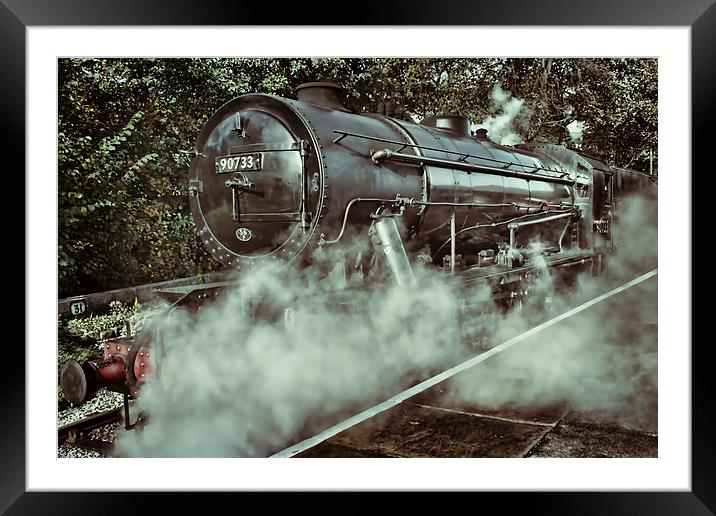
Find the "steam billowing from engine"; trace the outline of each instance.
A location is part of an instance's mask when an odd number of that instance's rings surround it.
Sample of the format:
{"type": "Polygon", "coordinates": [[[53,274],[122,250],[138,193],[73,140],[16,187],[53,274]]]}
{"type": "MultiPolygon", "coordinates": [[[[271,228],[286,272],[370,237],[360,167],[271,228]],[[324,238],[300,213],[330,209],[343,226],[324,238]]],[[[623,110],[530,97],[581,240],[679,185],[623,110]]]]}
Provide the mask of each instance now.
{"type": "MultiPolygon", "coordinates": [[[[486,335],[490,346],[529,327],[542,316],[605,289],[610,276],[628,279],[656,258],[655,196],[647,201],[631,200],[630,191],[654,187],[646,175],[614,168],[597,159],[557,145],[535,144],[506,147],[469,132],[466,118],[436,115],[417,125],[382,113],[354,114],[341,105],[336,86],[314,83],[300,87],[298,100],[259,94],[244,95],[226,103],[212,116],[198,138],[190,169],[189,198],[199,236],[215,258],[236,273],[235,281],[190,288],[175,300],[172,310],[155,321],[117,357],[106,357],[104,364],[126,363],[127,381],[142,393],[136,407],[150,416],[140,438],[131,432],[120,439],[118,451],[125,456],[263,456],[342,414],[349,414],[404,387],[406,374],[421,377],[476,352],[486,335]],[[146,377],[137,356],[151,348],[153,373],[146,377]],[[525,300],[523,312],[504,310],[525,300]]],[[[630,311],[604,314],[597,310],[577,327],[565,323],[558,338],[517,358],[515,352],[485,365],[491,372],[459,377],[450,395],[495,407],[508,403],[561,402],[577,408],[625,413],[626,401],[634,408],[655,392],[656,370],[650,341],[622,347],[613,343],[630,311]]],[[[497,86],[492,95],[501,111],[489,125],[491,138],[508,138],[507,129],[521,106],[497,86]]]]}
{"type": "MultiPolygon", "coordinates": [[[[354,288],[364,283],[358,276],[347,280],[336,248],[321,251],[325,266],[300,270],[272,264],[244,276],[232,294],[199,312],[196,318],[179,312],[162,326],[161,370],[143,386],[137,408],[151,415],[140,437],[130,431],[119,440],[118,451],[122,456],[181,457],[263,457],[325,427],[331,420],[350,415],[405,388],[407,372],[418,378],[456,364],[471,350],[455,344],[461,340],[459,314],[466,295],[457,278],[422,266],[415,269],[416,287],[405,288],[389,281],[370,290],[354,288]],[[265,311],[281,312],[288,302],[297,308],[282,317],[282,324],[255,319],[246,308],[245,299],[260,300],[265,311]]],[[[560,324],[556,338],[508,351],[451,381],[446,395],[457,402],[495,408],[559,404],[573,410],[597,411],[630,425],[655,425],[656,367],[655,342],[640,338],[633,330],[636,307],[643,306],[625,295],[618,310],[594,310],[560,324]],[[623,331],[631,326],[633,340],[625,341],[623,331]]],[[[489,328],[490,346],[530,328],[544,314],[535,307],[546,302],[551,313],[558,313],[605,290],[611,283],[607,278],[581,274],[567,299],[557,289],[557,283],[540,252],[541,244],[535,241],[528,247],[541,274],[532,287],[535,306],[527,302],[522,310],[493,314],[489,328]]],[[[636,198],[623,214],[624,257],[617,255],[611,260],[619,280],[632,278],[637,272],[655,266],[656,226],[641,224],[652,215],[649,202],[636,198]]],[[[490,301],[491,290],[483,285],[467,293],[470,302],[490,301]]]]}

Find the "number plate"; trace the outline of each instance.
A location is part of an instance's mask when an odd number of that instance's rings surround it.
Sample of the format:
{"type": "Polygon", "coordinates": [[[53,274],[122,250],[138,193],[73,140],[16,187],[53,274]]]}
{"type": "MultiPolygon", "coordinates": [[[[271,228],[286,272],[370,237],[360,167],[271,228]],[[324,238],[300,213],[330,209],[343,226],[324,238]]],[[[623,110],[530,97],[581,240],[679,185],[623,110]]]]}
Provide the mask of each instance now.
{"type": "Polygon", "coordinates": [[[73,316],[74,315],[78,315],[83,314],[86,310],[87,306],[84,300],[77,300],[79,301],[75,301],[70,304],[70,310],[73,316]]]}
{"type": "Polygon", "coordinates": [[[242,171],[261,170],[262,166],[262,153],[253,153],[251,154],[247,154],[228,156],[221,156],[215,158],[216,173],[228,173],[242,171]]]}

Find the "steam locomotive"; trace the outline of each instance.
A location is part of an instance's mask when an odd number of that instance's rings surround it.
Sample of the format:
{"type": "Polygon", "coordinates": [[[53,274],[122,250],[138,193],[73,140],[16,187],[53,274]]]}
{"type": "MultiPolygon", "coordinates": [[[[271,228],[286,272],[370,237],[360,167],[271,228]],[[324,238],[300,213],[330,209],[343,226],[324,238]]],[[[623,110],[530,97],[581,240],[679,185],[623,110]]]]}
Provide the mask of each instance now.
{"type": "MultiPolygon", "coordinates": [[[[341,104],[338,85],[318,81],[298,86],[296,100],[263,94],[246,94],[227,102],[208,120],[191,152],[188,192],[197,233],[217,261],[244,275],[267,263],[308,266],[318,250],[350,243],[354,254],[346,263],[346,274],[361,272],[367,282],[372,277],[390,278],[402,287],[416,284],[415,267],[436,268],[460,277],[466,285],[479,281],[490,285],[495,299],[509,302],[520,296],[535,264],[527,249],[531,241],[541,241],[540,256],[552,270],[587,267],[597,274],[616,247],[620,200],[631,191],[654,187],[651,175],[612,167],[599,159],[556,145],[527,143],[512,148],[491,142],[485,131],[472,132],[467,118],[460,116],[434,116],[415,123],[395,117],[391,103],[381,103],[375,113],[354,113],[341,104]]],[[[106,341],[104,358],[80,364],[72,360],[62,366],[61,383],[68,401],[81,404],[103,385],[132,397],[152,368],[150,342],[132,337],[106,341]]],[[[229,281],[168,289],[158,292],[177,306],[196,310],[232,286],[229,281]]]]}

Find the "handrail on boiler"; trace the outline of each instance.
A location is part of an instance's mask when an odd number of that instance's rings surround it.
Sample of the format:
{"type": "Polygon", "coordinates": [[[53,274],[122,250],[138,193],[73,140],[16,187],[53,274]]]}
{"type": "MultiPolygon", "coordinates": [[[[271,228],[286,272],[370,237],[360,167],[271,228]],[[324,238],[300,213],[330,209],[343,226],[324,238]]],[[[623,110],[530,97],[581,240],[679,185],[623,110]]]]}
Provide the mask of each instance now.
{"type": "MultiPolygon", "coordinates": [[[[460,155],[459,162],[465,162],[468,157],[499,164],[504,168],[508,168],[512,166],[519,166],[523,168],[529,168],[535,171],[555,172],[560,173],[556,170],[535,165],[531,165],[501,160],[484,156],[479,156],[464,152],[411,143],[372,136],[354,133],[342,130],[334,130],[333,133],[341,135],[334,139],[333,143],[337,144],[347,137],[353,137],[368,140],[397,145],[401,147],[394,152],[401,152],[407,148],[412,148],[422,150],[440,152],[448,154],[460,155]]],[[[563,177],[569,174],[565,172],[561,172],[563,177]]]]}
{"type": "MultiPolygon", "coordinates": [[[[516,242],[516,232],[520,227],[548,222],[565,218],[570,218],[574,216],[575,212],[570,212],[544,217],[542,218],[516,222],[512,222],[508,224],[510,244],[510,247],[514,247],[516,242]]],[[[562,249],[562,241],[567,228],[569,225],[569,221],[565,226],[560,236],[559,243],[560,252],[562,249]]]]}
{"type": "Polygon", "coordinates": [[[485,165],[479,165],[468,163],[463,161],[421,156],[396,152],[386,149],[382,149],[373,153],[371,157],[375,163],[385,160],[390,160],[400,162],[421,165],[431,165],[437,167],[464,170],[470,172],[475,172],[508,177],[514,177],[524,179],[529,181],[533,180],[570,186],[574,185],[575,181],[561,177],[550,176],[543,174],[519,172],[502,168],[485,165]]]}

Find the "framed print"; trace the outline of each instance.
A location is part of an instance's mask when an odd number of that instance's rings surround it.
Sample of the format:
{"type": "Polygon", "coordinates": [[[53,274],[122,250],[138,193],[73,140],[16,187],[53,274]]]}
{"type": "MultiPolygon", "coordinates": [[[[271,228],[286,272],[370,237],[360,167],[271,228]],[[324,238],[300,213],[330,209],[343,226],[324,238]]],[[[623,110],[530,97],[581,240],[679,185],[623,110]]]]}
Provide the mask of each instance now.
{"type": "MultiPolygon", "coordinates": [[[[13,357],[5,377],[6,438],[2,442],[0,507],[10,513],[125,512],[155,495],[135,491],[462,491],[464,496],[500,497],[527,510],[538,504],[547,512],[710,514],[716,509],[712,409],[705,380],[710,362],[705,346],[691,346],[691,170],[713,139],[714,38],[716,7],[703,0],[674,7],[645,2],[565,5],[393,5],[379,13],[356,9],[350,20],[317,22],[288,10],[245,4],[180,6],[160,1],[99,5],[81,0],[63,3],[2,0],[3,117],[13,169],[25,169],[26,231],[26,354],[13,357]],[[189,382],[167,383],[170,393],[129,406],[156,351],[128,329],[100,342],[110,349],[95,359],[65,361],[59,373],[64,398],[81,405],[99,385],[116,390],[128,418],[142,426],[142,445],[124,445],[115,457],[78,460],[57,454],[54,404],[58,310],[80,317],[97,306],[79,275],[74,291],[63,282],[69,247],[58,212],[58,194],[87,195],[79,181],[70,188],[57,170],[73,168],[111,176],[108,153],[128,140],[134,147],[126,156],[128,175],[149,167],[157,193],[173,180],[157,164],[174,162],[192,171],[174,214],[193,228],[190,240],[227,269],[251,268],[261,252],[287,264],[311,245],[324,252],[344,236],[365,230],[371,250],[330,257],[320,266],[350,282],[343,259],[364,277],[395,281],[403,293],[416,281],[430,282],[415,264],[426,262],[448,276],[463,268],[529,265],[526,240],[537,237],[548,263],[603,267],[593,256],[577,255],[584,241],[607,248],[615,223],[609,209],[617,204],[612,195],[639,169],[663,168],[660,182],[648,172],[638,176],[661,193],[658,252],[661,268],[596,293],[576,309],[555,312],[553,322],[526,324],[519,334],[507,334],[480,359],[459,360],[393,390],[379,381],[398,362],[421,366],[434,357],[414,344],[425,335],[440,341],[455,314],[441,314],[442,285],[431,286],[428,305],[413,306],[396,292],[391,310],[374,310],[376,298],[327,298],[334,313],[307,303],[303,286],[277,272],[256,272],[246,284],[271,290],[271,309],[242,301],[214,319],[173,314],[175,350],[186,335],[200,336],[220,348],[225,334],[214,330],[239,310],[270,312],[268,326],[230,328],[249,342],[264,343],[266,332],[282,343],[269,345],[272,363],[283,363],[274,376],[261,369],[255,345],[236,362],[196,356],[194,348],[176,364],[184,377],[204,378],[205,389],[189,382]],[[572,348],[583,368],[573,370],[568,387],[594,405],[615,375],[594,375],[601,359],[627,374],[648,370],[641,388],[653,394],[649,430],[636,429],[627,450],[593,448],[560,460],[560,442],[544,438],[561,422],[521,412],[478,413],[463,404],[434,405],[420,397],[491,358],[572,317],[576,320],[597,304],[630,288],[634,305],[643,301],[637,292],[652,281],[653,327],[635,329],[627,309],[582,326],[581,334],[604,332],[603,320],[625,320],[611,328],[625,344],[653,338],[648,362],[633,363],[602,348],[572,348]],[[609,58],[635,64],[615,81],[610,95],[623,95],[630,137],[603,136],[622,152],[633,140],[643,145],[631,160],[590,155],[587,140],[568,151],[515,130],[516,141],[498,121],[533,90],[484,86],[472,72],[491,63],[539,89],[540,80],[527,61],[552,60],[570,68],[582,81],[605,81],[609,58]],[[214,410],[191,410],[179,440],[152,433],[151,424],[175,417],[166,400],[216,403],[232,414],[230,399],[247,387],[240,372],[255,371],[260,388],[242,393],[257,406],[272,395],[290,409],[272,408],[280,416],[246,430],[241,417],[217,417],[214,410]],[[129,96],[103,105],[100,99],[123,81],[144,81],[148,95],[167,95],[153,113],[169,131],[131,140],[145,113],[139,107],[125,120],[116,117],[135,100],[129,96]],[[441,105],[430,91],[403,87],[412,72],[439,60],[465,84],[457,103],[441,105]],[[162,83],[209,75],[225,86],[241,59],[251,60],[255,76],[245,87],[237,75],[234,95],[213,92],[202,78],[175,100],[162,83]],[[478,416],[494,425],[480,437],[447,418],[440,440],[426,433],[419,454],[412,447],[431,409],[465,418],[478,416]],[[336,342],[310,348],[337,324],[346,324],[343,340],[356,343],[343,373],[327,352],[336,342]],[[303,403],[314,413],[336,403],[357,403],[338,424],[309,425],[292,410],[303,403]],[[242,432],[250,452],[236,459],[218,438],[186,446],[204,428],[217,428],[234,437],[242,432]],[[410,119],[383,96],[393,88],[407,106],[421,95],[432,106],[410,119]],[[479,92],[489,99],[482,126],[456,116],[479,92]],[[95,128],[101,154],[83,155],[96,142],[65,139],[64,129],[72,124],[95,128]],[[365,107],[357,94],[339,97],[328,79],[378,92],[365,107]],[[501,438],[505,423],[522,425],[512,451],[490,453],[501,438]],[[385,431],[359,425],[378,420],[414,430],[386,444],[385,431]],[[116,83],[81,91],[82,79],[111,68],[116,83]],[[283,66],[325,73],[298,86],[283,77],[283,66]],[[282,446],[260,440],[279,420],[293,437],[282,446]],[[350,303],[368,307],[365,327],[346,323],[350,303]],[[637,81],[641,92],[658,93],[658,107],[624,95],[637,81]],[[429,252],[400,243],[402,233],[439,235],[420,242],[429,252]],[[371,401],[363,406],[348,394],[352,386],[373,387],[371,401]],[[398,423],[383,415],[408,398],[415,402],[398,423]],[[307,385],[280,390],[281,381],[295,377],[299,369],[307,385]],[[411,316],[412,345],[394,330],[411,316]],[[460,232],[489,226],[487,236],[458,239],[460,232]],[[413,316],[421,310],[442,321],[439,329],[413,316]],[[146,429],[132,407],[150,407],[146,429]],[[330,70],[308,63],[308,57],[335,61],[330,70]],[[496,195],[459,194],[456,185],[479,192],[500,189],[496,195]],[[372,352],[383,359],[361,369],[361,361],[372,352]],[[374,186],[370,191],[351,186],[355,176],[374,186]],[[194,95],[191,113],[173,107],[194,95]],[[352,177],[333,171],[339,162],[351,167],[352,177]],[[398,57],[405,63],[391,72],[378,75],[398,57]],[[469,447],[466,440],[484,438],[488,444],[469,447]],[[273,303],[279,296],[305,308],[273,303]],[[108,137],[102,122],[122,130],[108,137]],[[360,438],[371,443],[344,451],[360,438]],[[344,394],[319,397],[322,388],[344,394]],[[662,307],[656,313],[656,282],[662,307]],[[590,213],[582,226],[570,223],[590,213]],[[562,253],[574,241],[573,255],[562,253]]],[[[194,274],[191,267],[153,275],[148,267],[164,252],[182,256],[183,250],[144,225],[146,236],[133,235],[134,252],[124,256],[98,218],[91,231],[116,259],[92,289],[97,292],[144,284],[192,304],[219,293],[228,277],[217,276],[199,289],[185,283],[153,284],[194,274]],[[147,281],[111,280],[110,269],[119,277],[133,271],[147,281]]],[[[509,377],[526,373],[514,362],[469,386],[499,398],[509,377]]],[[[92,207],[100,212],[105,201],[136,222],[124,199],[143,195],[129,188],[119,196],[105,195],[92,207]]],[[[541,374],[553,373],[552,389],[565,389],[554,363],[543,352],[541,374]]],[[[610,385],[633,415],[642,410],[633,393],[610,385]]],[[[528,289],[520,285],[505,295],[504,280],[497,289],[511,309],[528,289]]],[[[566,145],[580,137],[577,123],[553,132],[566,145]]],[[[657,240],[645,230],[623,233],[624,244],[657,240]]],[[[142,304],[142,293],[134,289],[125,303],[142,304]]],[[[150,213],[157,206],[133,204],[131,209],[150,213]]],[[[436,83],[449,72],[429,69],[436,83]]],[[[559,100],[574,92],[560,84],[559,100]]],[[[540,288],[531,274],[530,292],[540,288]]],[[[507,125],[518,127],[519,113],[507,125]]],[[[541,114],[532,108],[532,124],[541,114]]]]}

